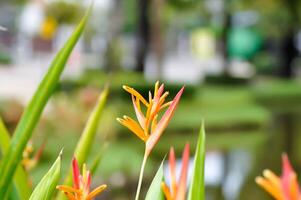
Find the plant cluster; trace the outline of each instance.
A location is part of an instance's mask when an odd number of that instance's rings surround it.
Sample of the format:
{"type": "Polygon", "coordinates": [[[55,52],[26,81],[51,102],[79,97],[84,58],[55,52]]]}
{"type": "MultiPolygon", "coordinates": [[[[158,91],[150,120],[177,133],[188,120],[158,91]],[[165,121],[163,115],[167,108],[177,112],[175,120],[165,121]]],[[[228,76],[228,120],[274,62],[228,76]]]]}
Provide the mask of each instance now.
{"type": "MultiPolygon", "coordinates": [[[[80,37],[85,27],[91,11],[91,8],[81,21],[76,29],[54,59],[49,69],[34,95],[22,115],[12,136],[5,126],[2,120],[0,120],[0,144],[2,157],[0,164],[0,195],[1,199],[19,200],[19,199],[42,200],[53,199],[88,200],[92,200],[109,186],[103,184],[91,190],[93,170],[89,171],[85,163],[86,163],[97,129],[99,120],[109,93],[109,88],[105,87],[101,93],[92,113],[91,113],[81,136],[74,151],[74,157],[69,171],[65,176],[63,184],[59,184],[62,177],[61,172],[61,162],[63,150],[59,155],[55,162],[48,171],[42,178],[35,188],[30,187],[24,163],[30,163],[29,157],[24,160],[24,155],[28,155],[32,151],[27,147],[30,143],[30,139],[41,117],[43,111],[58,83],[66,63],[73,49],[80,37]]],[[[141,139],[145,144],[145,150],[135,200],[139,199],[144,170],[147,160],[156,144],[165,130],[173,115],[184,91],[184,86],[179,90],[172,101],[166,102],[166,99],[170,92],[164,92],[164,84],[156,82],[153,95],[150,91],[148,101],[133,88],[126,86],[123,87],[131,96],[135,113],[137,117],[137,121],[127,116],[116,119],[141,139]]],[[[179,179],[176,178],[175,165],[175,156],[173,148],[171,148],[169,162],[172,178],[172,185],[168,186],[164,181],[164,179],[162,163],[146,195],[145,199],[165,199],[183,200],[187,198],[186,186],[188,169],[189,153],[189,145],[187,144],[183,154],[183,164],[179,179]]],[[[189,199],[204,199],[204,143],[205,135],[202,127],[197,149],[195,156],[194,177],[190,184],[189,199]]]]}
{"type": "MultiPolygon", "coordinates": [[[[0,199],[17,200],[21,199],[40,200],[61,199],[78,200],[92,200],[109,186],[103,184],[91,190],[93,170],[88,170],[86,163],[97,129],[98,125],[109,91],[108,87],[104,88],[88,120],[74,152],[74,157],[69,171],[65,176],[63,184],[60,184],[61,177],[61,161],[63,152],[61,152],[54,163],[33,190],[29,185],[26,172],[22,164],[22,158],[35,128],[48,101],[53,93],[70,54],[81,35],[87,22],[90,13],[90,9],[67,42],[54,59],[49,69],[29,104],[25,110],[11,138],[0,117],[0,151],[2,156],[0,164],[0,199]]],[[[126,127],[145,143],[145,149],[137,189],[135,200],[139,200],[144,171],[148,159],[171,119],[184,91],[183,86],[171,101],[165,102],[169,93],[164,91],[164,85],[157,82],[153,93],[149,92],[148,100],[133,88],[126,86],[122,87],[131,95],[132,101],[137,121],[127,116],[116,119],[119,123],[126,127]]],[[[189,182],[188,177],[190,147],[187,143],[182,155],[180,175],[177,177],[175,149],[170,147],[168,166],[170,175],[170,186],[164,179],[163,166],[164,158],[151,184],[144,199],[149,200],[205,200],[204,170],[205,154],[205,136],[204,123],[202,123],[194,156],[194,164],[192,170],[192,178],[189,182]]],[[[276,199],[281,200],[300,200],[301,198],[297,177],[290,164],[286,155],[283,155],[283,175],[279,177],[269,170],[265,170],[262,177],[257,177],[255,181],[276,199]]]]}

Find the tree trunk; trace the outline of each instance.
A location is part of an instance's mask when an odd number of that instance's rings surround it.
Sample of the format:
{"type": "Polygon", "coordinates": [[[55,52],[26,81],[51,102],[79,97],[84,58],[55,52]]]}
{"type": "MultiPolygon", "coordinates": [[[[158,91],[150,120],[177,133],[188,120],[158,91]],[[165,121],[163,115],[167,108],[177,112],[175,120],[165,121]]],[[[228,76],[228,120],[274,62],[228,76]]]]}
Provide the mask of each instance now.
{"type": "Polygon", "coordinates": [[[295,45],[295,41],[294,40],[296,32],[298,28],[299,19],[298,16],[298,1],[296,0],[286,0],[285,2],[287,7],[290,12],[291,16],[290,15],[291,19],[287,29],[287,31],[284,37],[282,45],[283,62],[280,71],[280,75],[281,77],[289,79],[293,77],[293,67],[292,65],[294,60],[298,54],[298,51],[295,45]]]}
{"type": "Polygon", "coordinates": [[[149,4],[150,4],[149,0],[138,0],[138,4],[137,8],[138,12],[138,25],[137,29],[136,54],[136,70],[140,72],[143,72],[145,68],[145,62],[149,45],[149,31],[150,27],[149,20],[149,4]]]}

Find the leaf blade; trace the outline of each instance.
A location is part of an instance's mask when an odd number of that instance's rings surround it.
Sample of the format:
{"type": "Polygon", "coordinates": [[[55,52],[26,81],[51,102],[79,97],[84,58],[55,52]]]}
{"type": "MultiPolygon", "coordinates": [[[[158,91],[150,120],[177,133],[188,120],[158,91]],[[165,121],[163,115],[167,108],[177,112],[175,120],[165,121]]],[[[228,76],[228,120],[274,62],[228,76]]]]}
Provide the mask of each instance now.
{"type": "Polygon", "coordinates": [[[30,200],[50,200],[56,188],[58,182],[60,178],[61,160],[61,152],[60,154],[52,166],[49,170],[44,176],[35,188],[29,199],[30,200]]]}
{"type": "Polygon", "coordinates": [[[163,192],[161,188],[161,184],[162,184],[164,178],[163,171],[163,162],[162,162],[151,184],[146,195],[146,196],[145,200],[165,200],[163,192]]]}
{"type": "Polygon", "coordinates": [[[193,173],[189,191],[188,200],[194,200],[196,199],[201,200],[205,200],[205,185],[204,181],[205,171],[205,132],[204,122],[202,122],[202,124],[199,135],[195,155],[193,173]]]}
{"type": "MultiPolygon", "coordinates": [[[[14,176],[14,184],[15,194],[13,195],[17,196],[22,199],[28,199],[30,195],[31,189],[29,186],[28,181],[27,175],[23,168],[19,165],[14,176]]],[[[7,151],[9,147],[10,142],[10,136],[0,116],[0,149],[3,154],[5,154],[7,151]]]]}
{"type": "Polygon", "coordinates": [[[22,153],[24,150],[28,141],[30,138],[34,129],[35,128],[44,108],[54,90],[56,85],[68,59],[74,47],[82,33],[86,24],[91,11],[91,7],[63,47],[56,56],[53,61],[47,73],[42,81],[39,86],[28,106],[25,110],[18,124],[13,137],[11,141],[11,144],[0,165],[0,176],[2,177],[0,180],[0,196],[5,198],[8,192],[8,189],[10,186],[12,178],[16,170],[17,165],[19,164],[22,157],[22,153]]]}
{"type": "MultiPolygon", "coordinates": [[[[78,162],[79,166],[80,166],[84,165],[82,164],[87,161],[88,155],[92,147],[93,142],[95,138],[100,118],[109,93],[108,87],[105,87],[105,88],[101,93],[99,97],[98,101],[89,117],[83,132],[79,141],[76,147],[74,155],[76,158],[78,162]]],[[[72,168],[70,168],[67,174],[67,176],[65,180],[64,185],[71,185],[72,179],[72,168]]],[[[62,200],[67,198],[62,194],[64,193],[59,193],[57,197],[57,199],[62,200]]]]}
{"type": "Polygon", "coordinates": [[[95,107],[88,120],[82,135],[79,141],[75,150],[75,155],[80,166],[87,160],[87,158],[92,146],[92,144],[96,135],[97,130],[99,121],[101,117],[108,95],[108,87],[105,87],[105,88],[100,95],[97,103],[95,107]]]}

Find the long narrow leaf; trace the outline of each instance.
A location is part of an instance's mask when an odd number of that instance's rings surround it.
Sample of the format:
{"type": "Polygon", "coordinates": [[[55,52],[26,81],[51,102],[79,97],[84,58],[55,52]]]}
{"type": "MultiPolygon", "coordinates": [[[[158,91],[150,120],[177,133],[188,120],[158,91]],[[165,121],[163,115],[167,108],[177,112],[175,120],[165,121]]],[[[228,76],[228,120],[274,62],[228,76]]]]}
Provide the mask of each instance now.
{"type": "Polygon", "coordinates": [[[35,188],[29,200],[48,200],[52,199],[52,196],[55,190],[57,185],[60,178],[61,162],[61,152],[58,158],[57,158],[55,162],[49,170],[35,188]]]}
{"type": "Polygon", "coordinates": [[[202,124],[199,135],[196,151],[195,153],[194,166],[192,179],[189,192],[188,200],[205,200],[205,192],[204,175],[205,169],[204,171],[205,165],[204,167],[205,161],[205,133],[204,122],[202,122],[202,124]]]}
{"type": "MultiPolygon", "coordinates": [[[[28,199],[30,195],[31,189],[29,186],[28,181],[27,175],[23,168],[19,165],[14,176],[14,196],[18,196],[20,200],[21,199],[28,199]]],[[[9,147],[10,141],[10,136],[0,116],[0,151],[4,154],[6,153],[9,147]]]]}
{"type": "MultiPolygon", "coordinates": [[[[85,162],[86,162],[88,155],[92,147],[93,141],[94,141],[98,126],[99,122],[108,94],[108,87],[105,87],[105,88],[100,95],[97,103],[87,122],[83,132],[75,150],[75,155],[80,167],[85,162]]],[[[72,177],[72,169],[70,168],[69,172],[66,178],[64,186],[65,185],[71,185],[72,177]]],[[[58,194],[58,199],[66,199],[64,195],[61,193],[58,194]]]]}
{"type": "Polygon", "coordinates": [[[107,149],[108,145],[108,143],[105,143],[101,148],[99,151],[99,153],[95,156],[91,165],[90,171],[93,176],[97,171],[98,167],[100,164],[102,160],[104,153],[107,149]]]}
{"type": "Polygon", "coordinates": [[[164,175],[163,174],[163,162],[162,162],[155,176],[147,193],[146,196],[145,200],[165,200],[164,195],[161,188],[161,183],[162,185],[164,175]]]}
{"type": "Polygon", "coordinates": [[[80,166],[85,162],[86,162],[87,158],[92,146],[93,141],[94,141],[98,126],[104,106],[105,105],[108,94],[108,89],[106,86],[105,88],[100,95],[99,99],[96,106],[95,107],[88,120],[84,130],[75,150],[75,156],[80,166]]]}
{"type": "Polygon", "coordinates": [[[20,162],[22,155],[27,143],[31,136],[49,99],[53,92],[59,80],[60,76],[71,53],[74,47],[81,35],[86,24],[88,18],[90,14],[90,9],[86,15],[82,20],[78,26],[64,46],[59,52],[54,59],[47,73],[42,81],[39,86],[27,108],[25,110],[17,126],[7,153],[5,154],[0,166],[0,197],[5,198],[7,194],[7,190],[11,183],[12,179],[17,167],[20,162]]]}

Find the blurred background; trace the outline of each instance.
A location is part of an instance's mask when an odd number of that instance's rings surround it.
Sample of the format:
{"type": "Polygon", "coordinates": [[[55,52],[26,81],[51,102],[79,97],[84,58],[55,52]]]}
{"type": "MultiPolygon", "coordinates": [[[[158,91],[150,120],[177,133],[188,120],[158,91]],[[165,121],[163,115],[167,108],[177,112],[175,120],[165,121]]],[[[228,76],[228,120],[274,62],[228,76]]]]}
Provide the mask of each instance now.
{"type": "MultiPolygon", "coordinates": [[[[109,81],[111,92],[100,126],[91,157],[90,166],[96,156],[100,156],[101,162],[94,179],[94,184],[107,183],[110,187],[100,199],[114,199],[118,200],[133,199],[143,153],[143,143],[127,130],[116,122],[115,118],[127,114],[134,116],[130,97],[121,87],[124,83],[135,88],[145,95],[157,79],[163,81],[173,97],[182,85],[186,84],[186,90],[174,117],[152,155],[145,174],[144,190],[146,190],[159,164],[171,145],[175,147],[179,158],[186,141],[194,147],[201,121],[205,118],[207,137],[206,182],[207,200],[270,199],[254,182],[254,178],[261,173],[263,169],[269,168],[280,174],[281,153],[287,152],[298,173],[301,168],[301,66],[301,28],[300,24],[301,2],[297,0],[94,0],[94,11],[84,35],[72,54],[62,78],[36,130],[27,156],[33,156],[39,149],[43,149],[38,164],[28,169],[34,185],[40,179],[57,155],[64,146],[64,169],[67,170],[71,160],[73,150],[102,87],[109,81]]],[[[87,0],[0,0],[0,26],[5,27],[0,32],[0,114],[12,133],[26,105],[46,71],[53,57],[66,40],[91,2],[87,0]]]]}

